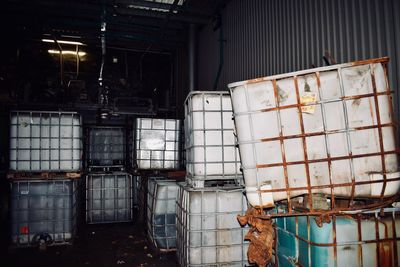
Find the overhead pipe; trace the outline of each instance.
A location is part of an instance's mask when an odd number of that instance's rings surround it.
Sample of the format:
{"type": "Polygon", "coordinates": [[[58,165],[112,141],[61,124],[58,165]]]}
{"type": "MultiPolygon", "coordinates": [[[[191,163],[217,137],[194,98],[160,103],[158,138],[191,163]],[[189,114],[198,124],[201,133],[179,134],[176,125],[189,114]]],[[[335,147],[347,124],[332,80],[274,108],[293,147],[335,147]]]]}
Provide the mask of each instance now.
{"type": "MultiPolygon", "coordinates": [[[[101,35],[101,45],[102,53],[100,71],[98,80],[99,82],[99,88],[98,97],[99,97],[98,101],[100,105],[107,106],[108,104],[108,91],[105,85],[104,86],[103,75],[105,62],[106,52],[106,11],[105,0],[103,0],[103,9],[101,17],[101,29],[100,27],[101,35]]],[[[107,116],[104,114],[100,115],[105,118],[107,116]]]]}
{"type": "Polygon", "coordinates": [[[103,84],[103,74],[105,61],[106,51],[106,38],[105,40],[106,23],[104,19],[101,23],[101,43],[102,55],[100,71],[99,76],[99,85],[102,86],[103,84]]]}

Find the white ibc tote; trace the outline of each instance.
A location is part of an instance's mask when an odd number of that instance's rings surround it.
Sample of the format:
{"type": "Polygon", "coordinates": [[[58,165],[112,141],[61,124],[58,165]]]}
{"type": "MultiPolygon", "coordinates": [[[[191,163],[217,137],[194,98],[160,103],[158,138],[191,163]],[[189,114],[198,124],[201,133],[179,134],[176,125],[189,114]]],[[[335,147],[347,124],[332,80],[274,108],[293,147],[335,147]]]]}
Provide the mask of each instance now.
{"type": "Polygon", "coordinates": [[[332,197],[337,196],[353,198],[360,197],[385,197],[397,194],[399,187],[399,175],[391,92],[388,84],[386,67],[388,58],[381,58],[307,70],[229,84],[232,100],[238,140],[248,199],[251,205],[264,207],[273,206],[275,202],[304,194],[323,193],[332,197]]]}

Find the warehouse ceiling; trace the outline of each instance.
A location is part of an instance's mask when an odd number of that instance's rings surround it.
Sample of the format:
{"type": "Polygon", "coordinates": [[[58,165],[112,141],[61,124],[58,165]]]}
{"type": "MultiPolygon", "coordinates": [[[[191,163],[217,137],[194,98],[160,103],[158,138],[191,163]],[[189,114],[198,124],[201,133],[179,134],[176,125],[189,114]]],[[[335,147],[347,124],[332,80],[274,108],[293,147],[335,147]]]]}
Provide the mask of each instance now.
{"type": "Polygon", "coordinates": [[[24,1],[18,0],[7,0],[2,3],[1,13],[3,24],[7,31],[18,35],[22,38],[26,38],[40,40],[43,35],[50,35],[54,38],[74,39],[89,45],[100,45],[100,35],[102,23],[106,22],[106,29],[107,45],[124,48],[146,49],[150,43],[153,49],[173,49],[185,43],[186,39],[185,29],[188,23],[203,24],[207,23],[217,10],[226,4],[227,0],[105,0],[101,1],[87,0],[72,0],[68,1],[62,0],[53,1],[49,0],[24,1]]]}
{"type": "Polygon", "coordinates": [[[3,0],[0,12],[0,26],[3,41],[0,53],[0,103],[8,103],[10,107],[1,105],[1,109],[55,109],[90,110],[102,115],[105,109],[109,114],[155,114],[162,109],[178,113],[176,107],[182,105],[177,99],[177,77],[185,78],[181,71],[188,64],[185,60],[189,25],[194,23],[200,27],[212,21],[230,0],[53,0],[3,0]]]}

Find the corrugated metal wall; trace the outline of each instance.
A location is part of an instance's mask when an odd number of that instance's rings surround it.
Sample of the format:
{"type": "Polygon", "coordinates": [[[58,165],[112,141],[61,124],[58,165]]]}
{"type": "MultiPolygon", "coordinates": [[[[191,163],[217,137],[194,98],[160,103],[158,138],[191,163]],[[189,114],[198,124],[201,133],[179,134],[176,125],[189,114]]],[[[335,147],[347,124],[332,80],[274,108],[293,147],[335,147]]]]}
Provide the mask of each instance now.
{"type": "MultiPolygon", "coordinates": [[[[225,90],[228,83],[253,78],[315,67],[324,66],[323,56],[328,50],[338,63],[384,56],[389,56],[391,60],[389,68],[392,87],[398,96],[397,88],[400,88],[400,13],[400,0],[253,0],[249,1],[239,0],[232,0],[222,12],[222,21],[224,37],[224,64],[218,86],[218,90],[225,90]]],[[[219,63],[219,33],[212,30],[212,25],[208,25],[199,31],[198,72],[198,88],[202,90],[212,90],[219,63]]],[[[398,104],[396,110],[398,115],[398,104]]]]}

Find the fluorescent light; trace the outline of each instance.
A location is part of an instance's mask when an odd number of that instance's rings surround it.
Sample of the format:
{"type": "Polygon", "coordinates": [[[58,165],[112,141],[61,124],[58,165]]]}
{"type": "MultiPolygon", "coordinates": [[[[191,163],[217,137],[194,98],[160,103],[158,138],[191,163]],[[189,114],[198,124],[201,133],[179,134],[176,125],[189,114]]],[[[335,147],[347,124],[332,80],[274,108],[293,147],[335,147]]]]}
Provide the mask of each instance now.
{"type": "MultiPolygon", "coordinates": [[[[62,44],[78,45],[85,45],[81,42],[71,41],[61,40],[57,40],[57,43],[62,44]]],[[[42,39],[42,42],[53,43],[55,43],[55,41],[51,39],[42,39]]]]}
{"type": "MultiPolygon", "coordinates": [[[[68,50],[63,50],[62,53],[64,55],[76,55],[77,52],[76,51],[68,50]]],[[[60,51],[58,50],[48,50],[48,53],[53,54],[60,54],[60,51]]],[[[86,54],[86,52],[79,51],[78,54],[80,56],[85,56],[86,54]]]]}

